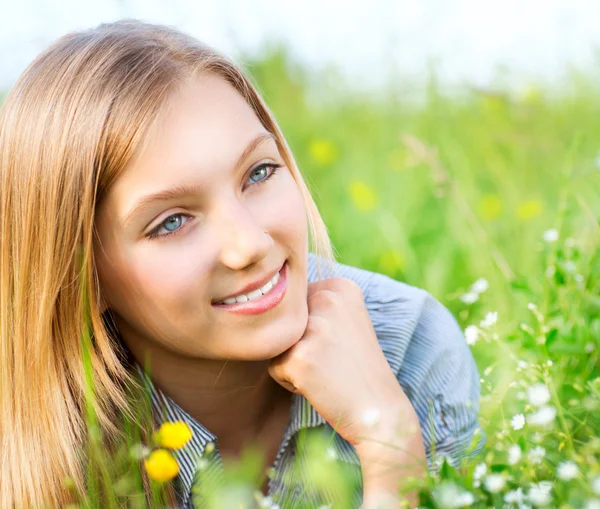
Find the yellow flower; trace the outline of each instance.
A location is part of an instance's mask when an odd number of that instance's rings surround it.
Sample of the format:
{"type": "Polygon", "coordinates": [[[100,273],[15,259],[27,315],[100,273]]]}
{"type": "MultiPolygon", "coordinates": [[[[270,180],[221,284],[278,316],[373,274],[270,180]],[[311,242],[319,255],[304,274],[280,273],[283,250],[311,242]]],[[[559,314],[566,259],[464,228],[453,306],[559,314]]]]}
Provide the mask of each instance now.
{"type": "Polygon", "coordinates": [[[538,200],[529,200],[521,203],[517,209],[517,217],[522,220],[528,220],[540,215],[543,209],[542,203],[538,200]]]}
{"type": "Polygon", "coordinates": [[[315,140],[310,143],[309,150],[311,156],[314,161],[320,165],[324,165],[324,166],[332,164],[337,158],[337,150],[335,145],[330,140],[315,140]]]}
{"type": "Polygon", "coordinates": [[[170,452],[164,449],[157,449],[150,454],[148,458],[144,461],[144,465],[148,474],[151,479],[161,482],[164,482],[172,479],[179,473],[179,467],[177,462],[170,452]]]}
{"type": "Polygon", "coordinates": [[[364,182],[359,180],[351,180],[349,187],[350,194],[353,202],[358,209],[362,211],[367,211],[373,209],[377,202],[377,195],[374,189],[364,182]]]}
{"type": "Polygon", "coordinates": [[[158,442],[160,446],[171,449],[179,449],[183,447],[188,443],[192,436],[192,431],[188,424],[182,421],[176,421],[174,422],[164,422],[159,429],[155,436],[156,441],[158,442]]]}
{"type": "Polygon", "coordinates": [[[482,217],[487,220],[491,220],[495,219],[500,216],[503,208],[502,200],[496,195],[487,194],[487,195],[483,196],[479,202],[478,207],[479,212],[482,217]]]}
{"type": "Polygon", "coordinates": [[[394,274],[398,271],[403,271],[406,265],[405,260],[401,253],[396,250],[389,250],[384,252],[380,255],[379,262],[379,268],[385,273],[390,274],[394,274]]]}

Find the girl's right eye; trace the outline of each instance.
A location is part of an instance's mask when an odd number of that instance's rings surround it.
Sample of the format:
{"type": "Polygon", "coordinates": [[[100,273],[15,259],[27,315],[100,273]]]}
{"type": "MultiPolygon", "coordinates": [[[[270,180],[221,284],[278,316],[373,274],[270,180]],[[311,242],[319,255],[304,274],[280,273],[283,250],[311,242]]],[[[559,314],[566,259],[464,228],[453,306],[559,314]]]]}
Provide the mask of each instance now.
{"type": "Polygon", "coordinates": [[[171,224],[176,226],[182,222],[180,221],[173,221],[173,219],[178,218],[184,217],[191,218],[188,214],[178,213],[172,215],[168,217],[159,225],[146,236],[150,239],[153,239],[159,237],[165,237],[177,234],[184,229],[189,222],[183,223],[183,226],[176,229],[166,231],[168,232],[164,234],[158,233],[164,226],[171,224]]]}

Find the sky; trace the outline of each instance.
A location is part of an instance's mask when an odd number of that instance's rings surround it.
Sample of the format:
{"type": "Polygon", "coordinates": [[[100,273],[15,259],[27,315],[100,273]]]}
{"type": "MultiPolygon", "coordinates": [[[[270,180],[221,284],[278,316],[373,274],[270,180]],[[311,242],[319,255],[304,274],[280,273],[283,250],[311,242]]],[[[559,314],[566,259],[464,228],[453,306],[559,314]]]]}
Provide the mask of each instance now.
{"type": "Polygon", "coordinates": [[[378,87],[388,75],[391,61],[406,76],[422,77],[434,60],[441,83],[452,85],[468,82],[474,86],[486,87],[497,82],[500,67],[508,70],[504,78],[508,86],[522,87],[541,82],[557,81],[569,66],[585,69],[600,67],[600,0],[368,0],[305,0],[301,2],[281,0],[96,0],[0,0],[0,88],[8,88],[36,55],[58,37],[70,31],[91,27],[99,23],[129,17],[176,26],[235,58],[241,50],[257,54],[268,40],[283,41],[300,61],[315,69],[334,63],[357,88],[378,87]]]}

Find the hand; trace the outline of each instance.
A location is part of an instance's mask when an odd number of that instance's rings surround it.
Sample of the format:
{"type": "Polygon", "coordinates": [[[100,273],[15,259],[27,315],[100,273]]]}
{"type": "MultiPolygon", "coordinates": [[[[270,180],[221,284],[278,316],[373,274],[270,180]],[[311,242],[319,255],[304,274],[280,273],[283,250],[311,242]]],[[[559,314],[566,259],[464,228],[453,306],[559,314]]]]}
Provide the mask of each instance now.
{"type": "Polygon", "coordinates": [[[346,440],[359,449],[368,437],[378,439],[374,429],[380,425],[388,431],[402,421],[402,414],[413,416],[414,410],[396,378],[384,355],[377,338],[359,286],[350,279],[339,277],[334,277],[308,284],[307,298],[309,317],[304,334],[295,345],[270,361],[269,375],[287,390],[304,396],[324,419],[346,440]]]}

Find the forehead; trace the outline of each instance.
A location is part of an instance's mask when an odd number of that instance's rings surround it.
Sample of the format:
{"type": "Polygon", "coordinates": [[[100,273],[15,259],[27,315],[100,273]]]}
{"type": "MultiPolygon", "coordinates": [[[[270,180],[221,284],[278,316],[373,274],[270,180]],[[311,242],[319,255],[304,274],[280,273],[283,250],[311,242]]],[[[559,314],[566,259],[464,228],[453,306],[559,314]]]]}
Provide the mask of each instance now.
{"type": "Polygon", "coordinates": [[[200,184],[209,177],[230,172],[237,158],[252,138],[266,130],[254,112],[237,90],[223,79],[212,75],[205,75],[186,82],[172,94],[144,143],[112,186],[107,197],[109,202],[120,204],[132,203],[137,197],[172,185],[180,181],[195,181],[200,184]]]}

